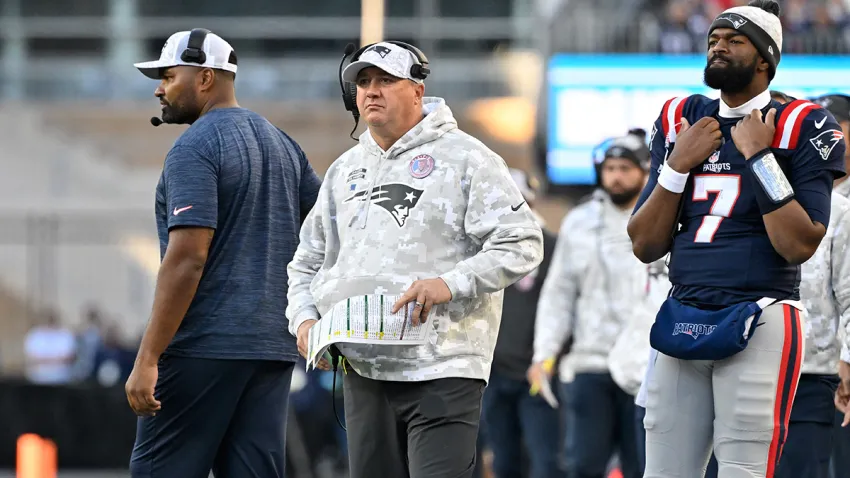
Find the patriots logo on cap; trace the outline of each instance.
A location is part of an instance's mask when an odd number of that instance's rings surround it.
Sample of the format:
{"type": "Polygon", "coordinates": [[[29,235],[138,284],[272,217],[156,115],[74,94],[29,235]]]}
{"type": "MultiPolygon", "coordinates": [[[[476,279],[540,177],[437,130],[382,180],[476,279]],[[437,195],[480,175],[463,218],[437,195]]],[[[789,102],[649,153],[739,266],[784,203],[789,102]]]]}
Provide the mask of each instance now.
{"type": "Polygon", "coordinates": [[[810,139],[810,141],[813,146],[818,152],[823,160],[827,160],[835,146],[840,142],[844,140],[844,134],[840,131],[833,129],[823,132],[815,138],[810,139]]]}
{"type": "Polygon", "coordinates": [[[375,45],[366,50],[364,53],[372,51],[374,51],[379,54],[382,58],[385,58],[391,51],[390,49],[384,46],[379,45],[375,45]]]}
{"type": "Polygon", "coordinates": [[[734,29],[740,29],[740,27],[747,23],[747,19],[744,18],[738,15],[733,13],[729,13],[718,17],[718,20],[725,20],[729,22],[733,25],[734,29]]]}
{"type": "Polygon", "coordinates": [[[829,107],[832,103],[832,99],[828,97],[825,97],[817,99],[814,102],[825,108],[829,108],[829,107]]]}
{"type": "Polygon", "coordinates": [[[411,210],[416,206],[424,191],[409,186],[405,184],[394,183],[377,186],[371,189],[371,193],[367,190],[358,191],[343,202],[348,202],[357,200],[360,201],[367,199],[385,209],[393,218],[400,228],[404,226],[411,210]]]}

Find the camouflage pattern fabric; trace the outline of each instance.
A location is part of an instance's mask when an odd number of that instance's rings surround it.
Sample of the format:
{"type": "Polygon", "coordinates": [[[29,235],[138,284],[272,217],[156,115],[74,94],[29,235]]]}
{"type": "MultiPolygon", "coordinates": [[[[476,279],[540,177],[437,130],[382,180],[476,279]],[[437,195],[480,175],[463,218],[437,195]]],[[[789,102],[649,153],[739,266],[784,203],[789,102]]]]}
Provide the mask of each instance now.
{"type": "MultiPolygon", "coordinates": [[[[650,331],[660,307],[667,298],[672,285],[669,280],[669,270],[666,264],[668,255],[652,263],[644,265],[645,275],[643,290],[635,290],[635,302],[630,306],[631,314],[626,313],[621,316],[626,323],[610,352],[608,359],[608,367],[613,379],[622,390],[631,395],[636,395],[646,374],[649,359],[650,343],[650,331]]],[[[636,282],[635,287],[643,285],[636,282]]]]}
{"type": "Polygon", "coordinates": [[[843,197],[850,198],[850,179],[846,179],[840,183],[833,188],[833,192],[837,193],[843,197]]]}
{"type": "Polygon", "coordinates": [[[800,296],[807,312],[807,319],[804,323],[806,343],[802,373],[815,374],[836,374],[840,354],[842,360],[850,362],[850,346],[848,346],[848,327],[850,327],[850,200],[833,191],[832,198],[830,219],[826,234],[815,253],[801,268],[800,296]]]}
{"type": "Polygon", "coordinates": [[[631,211],[616,207],[605,192],[597,190],[589,201],[576,207],[564,218],[549,271],[545,280],[537,310],[534,345],[534,363],[556,356],[571,334],[574,340],[571,351],[561,362],[560,373],[562,382],[570,382],[576,372],[608,372],[608,356],[624,327],[634,315],[634,305],[645,297],[647,269],[633,254],[631,241],[626,230],[631,211]]]}
{"type": "Polygon", "coordinates": [[[293,336],[303,321],[324,316],[335,303],[350,297],[367,294],[401,294],[416,280],[442,277],[454,297],[449,303],[435,307],[432,340],[421,346],[343,344],[338,347],[356,372],[368,378],[395,381],[420,381],[448,377],[488,379],[500,322],[503,290],[533,270],[542,260],[542,232],[502,159],[479,141],[459,130],[449,107],[439,98],[424,98],[424,119],[384,153],[367,130],[359,137],[359,144],[340,156],[327,171],[317,203],[301,227],[300,244],[288,268],[289,282],[287,316],[293,336]]]}

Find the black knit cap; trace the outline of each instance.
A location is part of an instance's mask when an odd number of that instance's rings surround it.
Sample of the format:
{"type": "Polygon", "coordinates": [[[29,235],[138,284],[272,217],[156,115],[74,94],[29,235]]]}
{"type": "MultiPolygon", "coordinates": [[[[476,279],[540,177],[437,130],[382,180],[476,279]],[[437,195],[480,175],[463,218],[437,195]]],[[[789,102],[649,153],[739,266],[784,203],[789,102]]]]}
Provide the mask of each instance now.
{"type": "Polygon", "coordinates": [[[602,160],[600,164],[609,158],[621,158],[630,160],[642,169],[647,170],[649,166],[650,157],[650,152],[646,144],[646,131],[640,128],[636,128],[629,131],[629,133],[625,136],[613,139],[606,149],[602,160]]]}
{"type": "Polygon", "coordinates": [[[712,23],[708,31],[709,36],[717,28],[731,28],[748,37],[762,57],[769,65],[769,80],[774,78],[777,66],[781,58],[782,34],[781,23],[779,19],[780,11],[780,5],[774,0],[753,0],[746,6],[730,8],[719,15],[712,23]]]}
{"type": "Polygon", "coordinates": [[[838,122],[850,121],[850,96],[838,94],[831,94],[811,99],[811,101],[827,109],[835,118],[838,122]]]}

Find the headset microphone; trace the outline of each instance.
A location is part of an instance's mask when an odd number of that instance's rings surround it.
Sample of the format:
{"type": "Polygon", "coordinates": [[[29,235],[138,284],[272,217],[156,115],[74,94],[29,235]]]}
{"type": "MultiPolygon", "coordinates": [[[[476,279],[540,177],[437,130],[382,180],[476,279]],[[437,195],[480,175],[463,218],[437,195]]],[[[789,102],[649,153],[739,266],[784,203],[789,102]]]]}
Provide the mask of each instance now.
{"type": "Polygon", "coordinates": [[[157,127],[164,123],[164,122],[161,118],[157,117],[151,117],[150,122],[154,127],[157,127]]]}

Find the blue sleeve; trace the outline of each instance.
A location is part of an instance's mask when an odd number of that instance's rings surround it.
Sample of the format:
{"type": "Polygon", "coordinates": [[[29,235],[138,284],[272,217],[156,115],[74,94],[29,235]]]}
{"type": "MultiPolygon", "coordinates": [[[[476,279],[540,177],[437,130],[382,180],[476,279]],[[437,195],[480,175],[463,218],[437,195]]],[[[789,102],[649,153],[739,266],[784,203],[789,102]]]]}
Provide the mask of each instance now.
{"type": "Polygon", "coordinates": [[[632,214],[636,213],[638,210],[647,199],[655,188],[661,167],[666,158],[667,152],[667,146],[662,124],[662,118],[660,114],[658,118],[654,123],[650,137],[650,144],[651,162],[648,180],[636,204],[632,214]]]}
{"type": "Polygon", "coordinates": [[[840,127],[832,116],[826,110],[816,109],[809,113],[802,123],[799,141],[792,153],[790,182],[795,194],[795,198],[806,211],[812,221],[820,222],[826,227],[829,221],[833,180],[845,176],[844,158],[846,146],[844,136],[840,127]]]}
{"type": "Polygon", "coordinates": [[[299,149],[301,165],[300,203],[300,217],[302,223],[316,203],[321,185],[321,180],[315,172],[306,157],[303,151],[299,149]]]}
{"type": "Polygon", "coordinates": [[[168,229],[179,226],[190,226],[216,228],[218,211],[218,167],[212,160],[191,146],[178,145],[171,149],[166,158],[163,173],[168,222],[168,229]]]}

